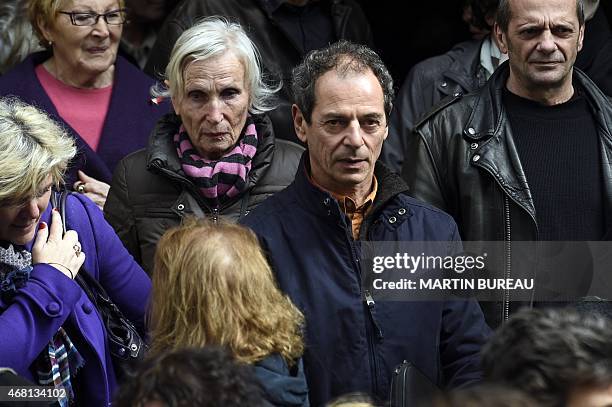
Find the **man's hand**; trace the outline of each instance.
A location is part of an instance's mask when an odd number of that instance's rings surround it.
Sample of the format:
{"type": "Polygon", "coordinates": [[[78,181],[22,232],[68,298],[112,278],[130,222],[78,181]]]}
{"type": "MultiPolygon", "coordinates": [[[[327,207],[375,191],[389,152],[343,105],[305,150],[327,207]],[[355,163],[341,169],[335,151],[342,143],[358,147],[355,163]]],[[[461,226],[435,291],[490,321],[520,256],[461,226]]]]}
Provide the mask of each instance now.
{"type": "Polygon", "coordinates": [[[80,170],[78,172],[79,181],[76,181],[73,186],[74,190],[85,195],[90,198],[102,211],[110,188],[109,185],[94,178],[88,176],[80,170]]]}
{"type": "Polygon", "coordinates": [[[35,242],[32,248],[32,260],[33,264],[45,263],[54,267],[70,278],[74,279],[85,260],[85,254],[81,250],[77,232],[73,230],[69,230],[62,237],[62,221],[61,216],[55,208],[52,212],[51,226],[50,227],[44,222],[40,224],[37,234],[35,242]]]}

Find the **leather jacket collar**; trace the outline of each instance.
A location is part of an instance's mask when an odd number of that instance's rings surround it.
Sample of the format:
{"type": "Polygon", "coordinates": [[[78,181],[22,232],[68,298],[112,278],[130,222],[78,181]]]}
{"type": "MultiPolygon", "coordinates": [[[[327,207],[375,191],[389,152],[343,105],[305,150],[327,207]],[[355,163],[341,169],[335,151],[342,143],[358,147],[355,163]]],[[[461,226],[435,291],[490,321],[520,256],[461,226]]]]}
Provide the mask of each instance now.
{"type": "MultiPolygon", "coordinates": [[[[469,158],[472,165],[480,167],[492,175],[506,194],[529,214],[536,226],[537,224],[534,204],[512,135],[502,101],[502,93],[509,75],[509,65],[507,61],[500,66],[475,99],[472,112],[462,131],[462,135],[470,144],[471,153],[469,158]]],[[[604,189],[608,204],[612,203],[612,136],[609,131],[612,127],[612,103],[580,69],[574,68],[573,75],[575,86],[583,90],[591,108],[599,129],[603,169],[604,189]]],[[[607,220],[610,226],[612,220],[607,220]]]]}

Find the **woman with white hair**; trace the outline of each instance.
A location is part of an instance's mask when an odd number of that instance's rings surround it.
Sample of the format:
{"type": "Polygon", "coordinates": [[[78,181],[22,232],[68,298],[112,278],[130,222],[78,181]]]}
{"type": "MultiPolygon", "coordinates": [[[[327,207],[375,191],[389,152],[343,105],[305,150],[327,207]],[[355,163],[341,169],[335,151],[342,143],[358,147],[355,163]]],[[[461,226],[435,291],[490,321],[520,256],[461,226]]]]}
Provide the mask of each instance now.
{"type": "Polygon", "coordinates": [[[109,346],[108,334],[97,309],[79,283],[84,267],[92,278],[97,279],[124,315],[144,332],[144,315],[151,284],[148,277],[128,253],[105,220],[101,211],[92,201],[80,194],[68,195],[63,208],[67,218],[62,219],[59,211],[51,208],[50,199],[58,194],[52,189],[63,183],[63,174],[76,152],[75,140],[41,111],[18,100],[0,99],[0,226],[0,366],[9,367],[35,384],[54,387],[48,394],[57,397],[60,405],[108,406],[117,383],[109,346]],[[63,219],[69,230],[64,233],[63,219]]]}
{"type": "Polygon", "coordinates": [[[118,164],[104,210],[106,216],[128,249],[147,271],[151,270],[156,244],[166,229],[179,224],[185,216],[210,217],[214,222],[220,217],[236,221],[270,195],[284,188],[293,180],[302,151],[302,147],[287,141],[275,139],[271,123],[265,113],[274,108],[272,98],[276,91],[264,82],[257,49],[240,26],[217,17],[211,17],[203,20],[183,33],[175,45],[166,72],[166,87],[159,95],[170,97],[176,114],[168,114],[159,121],[150,139],[148,148],[129,155],[118,164]]]}

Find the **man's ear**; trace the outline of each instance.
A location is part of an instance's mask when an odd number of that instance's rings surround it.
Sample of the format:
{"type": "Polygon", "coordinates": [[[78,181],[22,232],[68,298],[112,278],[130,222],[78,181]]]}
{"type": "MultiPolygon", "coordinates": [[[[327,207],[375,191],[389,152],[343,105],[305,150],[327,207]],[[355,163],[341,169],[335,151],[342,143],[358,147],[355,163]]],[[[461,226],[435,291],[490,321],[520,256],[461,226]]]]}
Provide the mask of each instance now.
{"type": "Polygon", "coordinates": [[[508,52],[508,46],[506,36],[501,27],[496,23],[495,24],[493,28],[494,39],[496,42],[499,48],[502,53],[507,54],[508,52]]]}
{"type": "Polygon", "coordinates": [[[583,24],[580,28],[579,32],[579,36],[578,40],[577,49],[579,51],[583,48],[583,44],[585,29],[585,25],[583,24]]]}
{"type": "Polygon", "coordinates": [[[293,103],[292,108],[292,116],[294,124],[295,131],[297,136],[299,140],[306,144],[307,144],[307,140],[306,131],[307,124],[305,119],[301,111],[297,105],[293,103]]]}

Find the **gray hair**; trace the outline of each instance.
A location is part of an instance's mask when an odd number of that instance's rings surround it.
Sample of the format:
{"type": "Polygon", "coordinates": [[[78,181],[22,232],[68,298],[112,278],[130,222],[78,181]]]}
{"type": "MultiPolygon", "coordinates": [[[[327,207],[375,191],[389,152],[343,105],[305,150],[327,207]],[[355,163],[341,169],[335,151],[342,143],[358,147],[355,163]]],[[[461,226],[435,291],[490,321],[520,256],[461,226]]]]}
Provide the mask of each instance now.
{"type": "MultiPolygon", "coordinates": [[[[496,17],[496,23],[499,25],[503,32],[507,32],[510,20],[511,20],[512,16],[510,4],[510,0],[500,0],[497,10],[496,17]]],[[[576,0],[576,13],[579,23],[580,28],[585,24],[584,1],[582,0],[576,0]]]]}
{"type": "Polygon", "coordinates": [[[260,54],[256,47],[239,24],[230,22],[223,17],[213,16],[201,20],[181,34],[173,48],[166,70],[165,76],[169,84],[167,88],[157,87],[152,90],[153,96],[174,97],[182,98],[184,89],[184,73],[186,65],[194,61],[202,61],[219,56],[227,52],[232,52],[243,62],[245,73],[245,80],[249,87],[251,104],[248,111],[253,114],[259,114],[272,110],[276,107],[274,94],[282,87],[281,82],[277,86],[269,85],[263,76],[260,54]]]}
{"type": "Polygon", "coordinates": [[[44,112],[17,99],[18,98],[0,98],[0,166],[0,206],[8,206],[18,204],[33,198],[41,184],[50,174],[55,185],[62,182],[63,175],[70,161],[75,155],[77,151],[74,139],[70,136],[44,112]]]}
{"type": "Polygon", "coordinates": [[[342,74],[353,72],[361,73],[371,70],[378,80],[383,92],[385,113],[388,121],[391,112],[394,94],[392,77],[378,55],[372,50],[366,46],[342,40],[321,49],[312,51],[304,58],[301,64],[294,68],[292,72],[292,88],[295,103],[299,108],[305,118],[306,122],[310,124],[312,112],[315,104],[315,86],[317,79],[333,69],[342,74]]]}
{"type": "Polygon", "coordinates": [[[0,6],[0,74],[5,73],[13,66],[19,63],[32,52],[40,49],[37,38],[28,18],[27,11],[27,2],[24,0],[4,0],[0,6]]]}

